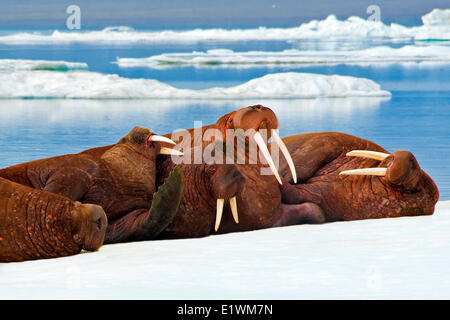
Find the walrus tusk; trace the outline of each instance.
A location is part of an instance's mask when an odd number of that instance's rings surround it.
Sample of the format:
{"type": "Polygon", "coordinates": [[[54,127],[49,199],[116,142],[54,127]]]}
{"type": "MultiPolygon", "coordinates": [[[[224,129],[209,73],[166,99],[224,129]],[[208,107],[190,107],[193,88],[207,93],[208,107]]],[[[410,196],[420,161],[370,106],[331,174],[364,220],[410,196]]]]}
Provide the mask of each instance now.
{"type": "Polygon", "coordinates": [[[293,178],[294,183],[297,184],[297,176],[295,166],[292,158],[286,146],[278,134],[276,130],[273,129],[271,130],[274,141],[278,146],[283,154],[287,162],[291,172],[291,174],[293,178]]]}
{"type": "Polygon", "coordinates": [[[348,170],[340,172],[339,175],[364,175],[381,176],[385,176],[387,171],[387,168],[362,168],[364,169],[360,169],[348,170]]]}
{"type": "Polygon", "coordinates": [[[381,152],[372,151],[364,150],[354,150],[347,153],[346,156],[351,156],[368,158],[377,160],[382,161],[387,158],[390,154],[385,153],[381,152]]]}
{"type": "Polygon", "coordinates": [[[229,201],[233,217],[235,222],[238,223],[239,223],[238,213],[237,206],[236,196],[234,197],[232,197],[229,201]]]}
{"type": "Polygon", "coordinates": [[[256,132],[254,135],[254,138],[262,153],[264,157],[268,163],[271,170],[277,179],[281,186],[282,182],[276,167],[271,156],[265,143],[260,133],[256,132]]]}
{"type": "Polygon", "coordinates": [[[157,141],[160,142],[165,142],[174,145],[176,145],[176,143],[172,140],[166,137],[161,136],[157,135],[151,135],[148,139],[148,141],[152,141],[153,142],[157,141]]]}
{"type": "Polygon", "coordinates": [[[224,199],[217,199],[217,207],[216,214],[215,231],[217,232],[220,226],[221,221],[223,212],[224,204],[224,199]]]}
{"type": "Polygon", "coordinates": [[[180,151],[164,147],[161,147],[160,150],[159,154],[170,155],[181,156],[184,154],[180,151]]]}

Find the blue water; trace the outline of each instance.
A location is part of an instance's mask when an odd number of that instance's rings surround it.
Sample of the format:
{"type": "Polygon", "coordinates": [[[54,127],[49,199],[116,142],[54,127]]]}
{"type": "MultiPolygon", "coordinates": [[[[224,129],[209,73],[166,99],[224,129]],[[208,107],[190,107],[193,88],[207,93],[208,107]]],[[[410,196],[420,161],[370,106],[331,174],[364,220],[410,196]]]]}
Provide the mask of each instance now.
{"type": "Polygon", "coordinates": [[[280,131],[282,136],[305,132],[324,131],[340,131],[356,135],[376,142],[389,150],[406,149],[413,152],[424,170],[432,176],[439,186],[442,200],[450,200],[450,173],[448,161],[450,154],[450,67],[446,65],[423,66],[419,65],[357,66],[341,65],[297,68],[281,67],[274,68],[262,67],[244,69],[179,67],[161,70],[138,68],[120,69],[114,62],[117,57],[146,57],[160,53],[203,51],[210,49],[226,48],[236,51],[273,51],[295,48],[329,49],[344,45],[360,49],[376,45],[370,42],[330,43],[310,40],[293,42],[275,41],[229,42],[225,43],[215,42],[191,44],[153,44],[120,46],[108,45],[82,45],[78,44],[51,46],[16,46],[0,45],[0,59],[33,59],[60,60],[89,63],[89,70],[104,73],[111,73],[130,78],[151,78],[182,88],[196,89],[217,86],[232,86],[269,73],[290,71],[346,75],[369,78],[380,84],[382,88],[393,92],[390,99],[371,98],[280,100],[182,101],[178,100],[59,100],[55,99],[15,100],[0,100],[0,167],[50,156],[78,152],[87,148],[114,143],[134,126],[139,125],[148,127],[159,133],[165,133],[182,128],[191,128],[195,121],[202,120],[204,124],[212,123],[221,115],[234,109],[257,103],[269,106],[277,112],[281,126],[280,131]]]}

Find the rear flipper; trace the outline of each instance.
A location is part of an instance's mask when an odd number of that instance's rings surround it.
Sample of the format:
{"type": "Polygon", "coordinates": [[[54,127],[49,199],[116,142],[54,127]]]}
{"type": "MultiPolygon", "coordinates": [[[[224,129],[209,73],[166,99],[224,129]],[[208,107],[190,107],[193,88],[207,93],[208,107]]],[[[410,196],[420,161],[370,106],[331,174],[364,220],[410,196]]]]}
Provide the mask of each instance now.
{"type": "Polygon", "coordinates": [[[280,217],[274,225],[274,227],[288,226],[292,225],[305,224],[317,224],[325,222],[325,215],[321,208],[317,205],[310,202],[306,202],[301,204],[281,204],[279,209],[280,211],[280,217]]]}
{"type": "Polygon", "coordinates": [[[154,238],[160,233],[171,223],[177,212],[184,192],[184,176],[180,168],[176,167],[154,195],[151,209],[140,209],[133,211],[121,218],[109,223],[105,239],[105,243],[115,243],[129,241],[137,241],[150,240],[154,238]]]}

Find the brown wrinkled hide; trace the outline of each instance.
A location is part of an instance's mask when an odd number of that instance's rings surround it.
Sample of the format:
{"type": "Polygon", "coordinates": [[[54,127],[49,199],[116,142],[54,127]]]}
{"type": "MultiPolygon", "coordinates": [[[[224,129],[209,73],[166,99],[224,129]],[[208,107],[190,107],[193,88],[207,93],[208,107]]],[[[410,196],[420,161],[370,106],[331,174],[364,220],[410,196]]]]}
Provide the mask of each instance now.
{"type": "MultiPolygon", "coordinates": [[[[185,192],[177,215],[171,225],[161,234],[160,238],[176,238],[199,237],[215,234],[214,228],[216,211],[216,203],[218,198],[226,199],[221,226],[217,233],[223,233],[252,230],[271,227],[279,220],[281,196],[276,180],[272,175],[264,176],[260,174],[261,164],[237,164],[222,164],[210,165],[204,164],[185,164],[179,165],[185,176],[185,192]],[[228,202],[233,196],[237,196],[237,203],[239,215],[239,225],[234,222],[228,202]]],[[[202,139],[208,129],[216,129],[221,133],[223,138],[231,140],[226,134],[229,129],[246,131],[251,129],[255,131],[266,128],[269,138],[271,129],[278,129],[278,120],[272,110],[260,105],[256,105],[237,110],[220,117],[215,124],[196,129],[201,134],[196,137],[194,129],[189,129],[192,138],[188,147],[200,146],[204,148],[215,140],[202,139]]],[[[175,165],[168,156],[159,156],[158,161],[158,184],[161,184],[175,165]]],[[[225,162],[225,157],[222,155],[215,158],[225,162]]],[[[236,140],[232,140],[233,145],[236,149],[236,140]]],[[[167,134],[166,137],[173,138],[173,134],[167,134]]],[[[190,155],[194,153],[191,148],[190,155]]],[[[191,158],[191,163],[195,162],[191,158]]]]}
{"type": "MultiPolygon", "coordinates": [[[[184,172],[185,182],[185,191],[178,211],[173,221],[158,238],[162,239],[171,238],[181,238],[204,237],[214,232],[215,217],[216,209],[216,202],[218,198],[223,198],[227,202],[231,198],[240,194],[246,181],[235,165],[217,164],[210,165],[206,164],[181,164],[177,166],[184,172]]],[[[165,156],[161,156],[158,160],[158,185],[164,181],[175,166],[170,157],[165,156]]],[[[231,214],[229,207],[225,207],[224,214],[224,219],[231,214]]]]}
{"type": "Polygon", "coordinates": [[[110,224],[107,230],[106,242],[120,242],[128,240],[146,219],[141,219],[146,216],[151,206],[153,194],[156,190],[155,180],[156,172],[156,157],[159,153],[160,147],[159,142],[148,142],[148,138],[153,135],[148,128],[135,127],[115,145],[91,149],[77,154],[67,155],[25,163],[0,170],[0,177],[40,190],[47,191],[65,196],[72,200],[101,206],[106,213],[110,224]],[[115,230],[114,221],[130,216],[123,224],[126,230],[115,230]]]}
{"type": "Polygon", "coordinates": [[[9,262],[60,257],[78,254],[82,248],[89,250],[96,250],[102,245],[106,230],[106,216],[103,210],[98,206],[84,205],[72,201],[62,196],[34,189],[0,178],[0,262],[9,262]]]}
{"type": "MultiPolygon", "coordinates": [[[[383,161],[357,157],[347,157],[346,153],[353,150],[368,150],[389,153],[372,142],[349,135],[335,132],[323,132],[325,133],[304,134],[288,137],[283,139],[292,155],[296,166],[299,183],[295,186],[283,185],[283,201],[289,204],[310,202],[319,205],[326,215],[326,221],[347,220],[424,215],[431,215],[434,211],[434,207],[439,197],[438,188],[431,178],[421,169],[414,156],[409,151],[396,151],[383,161]],[[340,171],[362,168],[373,168],[376,167],[388,168],[386,177],[372,176],[339,176],[340,171]]],[[[287,165],[283,159],[280,162],[280,171],[286,179],[290,179],[287,165]]]]}

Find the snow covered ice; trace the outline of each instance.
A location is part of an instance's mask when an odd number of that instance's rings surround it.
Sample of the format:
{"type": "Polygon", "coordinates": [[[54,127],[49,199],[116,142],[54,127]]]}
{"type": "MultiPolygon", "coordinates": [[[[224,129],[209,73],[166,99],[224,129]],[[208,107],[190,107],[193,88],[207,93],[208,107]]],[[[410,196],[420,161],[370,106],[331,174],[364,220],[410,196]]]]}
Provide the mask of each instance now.
{"type": "Polygon", "coordinates": [[[320,225],[304,225],[214,236],[198,239],[151,241],[103,246],[97,253],[85,253],[71,257],[0,265],[0,299],[28,298],[87,299],[110,299],[114,298],[131,299],[306,299],[314,298],[331,299],[420,299],[450,299],[450,275],[448,271],[450,252],[450,201],[438,203],[434,216],[394,218],[331,223],[320,225]]]}
{"type": "Polygon", "coordinates": [[[375,97],[390,96],[390,92],[381,89],[380,85],[369,79],[335,75],[324,75],[292,72],[269,74],[237,86],[226,88],[218,87],[200,90],[179,89],[153,79],[130,79],[121,77],[117,75],[108,75],[87,71],[58,72],[44,71],[21,71],[9,73],[0,73],[0,98],[76,98],[99,99],[141,98],[160,99],[219,99],[236,98],[240,99],[257,98],[306,98],[329,97],[375,97]]]}
{"type": "Polygon", "coordinates": [[[450,40],[450,25],[448,21],[449,9],[435,9],[422,17],[423,25],[410,27],[394,23],[387,25],[380,21],[369,21],[360,17],[352,16],[344,20],[340,20],[333,14],[322,20],[312,20],[297,27],[283,28],[272,28],[262,27],[250,29],[196,29],[181,31],[168,30],[154,31],[138,31],[126,26],[108,27],[102,30],[72,32],[55,30],[51,33],[25,32],[0,36],[0,43],[11,44],[68,44],[76,42],[81,43],[135,43],[180,42],[184,43],[204,41],[218,41],[287,40],[310,39],[369,39],[380,38],[426,40],[431,39],[450,40]]]}
{"type": "Polygon", "coordinates": [[[80,70],[88,69],[88,65],[86,63],[74,62],[58,61],[36,60],[9,59],[0,59],[0,72],[28,71],[36,71],[40,70],[57,71],[80,70]]]}
{"type": "Polygon", "coordinates": [[[193,65],[197,67],[224,67],[228,68],[233,67],[240,68],[261,65],[277,67],[284,65],[290,68],[304,66],[330,64],[351,64],[366,65],[396,63],[419,62],[450,63],[450,46],[413,46],[409,45],[399,48],[391,48],[386,46],[382,46],[359,50],[308,51],[308,50],[289,49],[277,52],[261,51],[235,52],[228,49],[219,49],[209,50],[205,52],[179,53],[169,53],[153,56],[146,58],[118,58],[116,62],[122,68],[136,67],[159,68],[179,67],[189,65],[193,65]]]}

